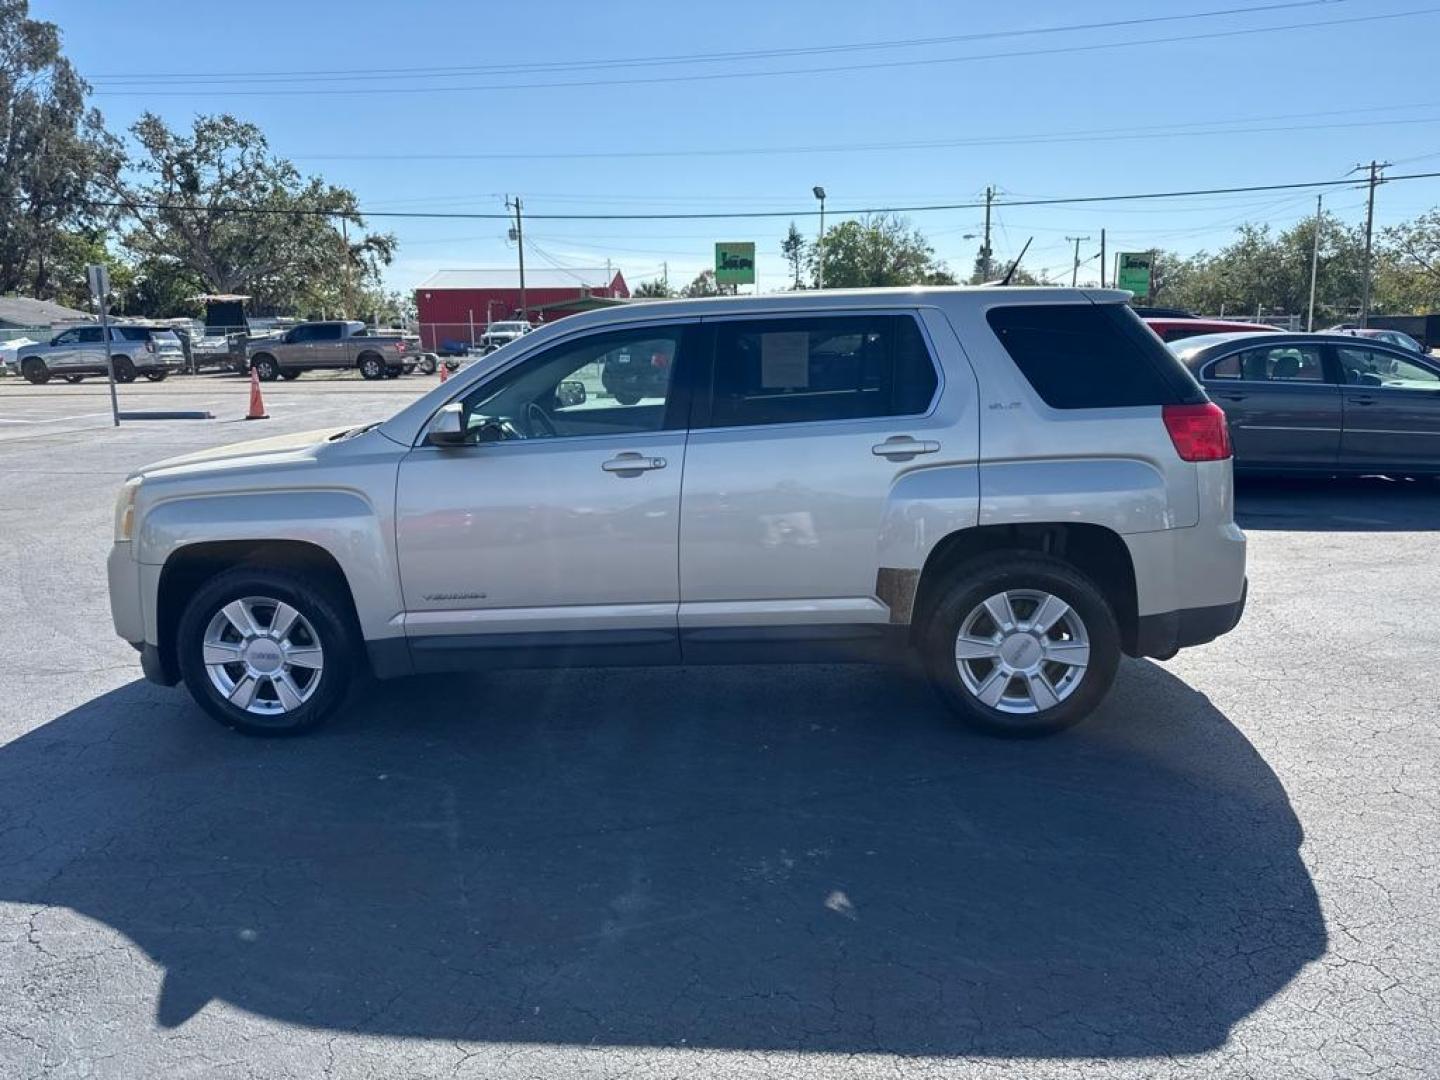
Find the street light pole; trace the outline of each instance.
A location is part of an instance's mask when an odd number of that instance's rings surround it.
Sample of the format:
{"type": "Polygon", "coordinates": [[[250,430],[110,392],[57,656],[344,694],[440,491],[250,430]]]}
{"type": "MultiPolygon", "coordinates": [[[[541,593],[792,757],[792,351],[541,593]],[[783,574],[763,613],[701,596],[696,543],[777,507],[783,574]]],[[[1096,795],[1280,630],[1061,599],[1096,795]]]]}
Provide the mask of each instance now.
{"type": "Polygon", "coordinates": [[[1314,225],[1307,322],[1307,332],[1313,332],[1318,264],[1318,254],[1320,243],[1320,234],[1322,219],[1323,194],[1317,196],[1317,204],[1314,225]]]}
{"type": "Polygon", "coordinates": [[[815,185],[812,190],[819,203],[819,226],[817,287],[823,290],[824,286],[825,243],[824,212],[826,194],[824,186],[815,185]]]}

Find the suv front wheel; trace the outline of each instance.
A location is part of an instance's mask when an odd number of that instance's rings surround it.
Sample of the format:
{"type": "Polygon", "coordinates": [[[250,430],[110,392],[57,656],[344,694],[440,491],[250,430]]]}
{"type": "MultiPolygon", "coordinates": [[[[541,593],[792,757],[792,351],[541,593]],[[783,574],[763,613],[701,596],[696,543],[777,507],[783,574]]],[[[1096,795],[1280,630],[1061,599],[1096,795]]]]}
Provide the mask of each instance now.
{"type": "Polygon", "coordinates": [[[330,590],[284,571],[242,567],[217,575],[196,592],[180,618],[176,637],[179,668],[190,693],[209,714],[224,724],[250,735],[294,734],[315,727],[342,704],[348,693],[358,649],[343,600],[330,590]]]}
{"type": "Polygon", "coordinates": [[[991,733],[1010,736],[1033,736],[1057,731],[1083,720],[1099,705],[1113,681],[1121,653],[1119,629],[1111,605],[1091,581],[1066,562],[1042,554],[1018,553],[987,556],[965,564],[951,573],[923,631],[922,647],[929,676],[941,697],[959,718],[991,733]]]}

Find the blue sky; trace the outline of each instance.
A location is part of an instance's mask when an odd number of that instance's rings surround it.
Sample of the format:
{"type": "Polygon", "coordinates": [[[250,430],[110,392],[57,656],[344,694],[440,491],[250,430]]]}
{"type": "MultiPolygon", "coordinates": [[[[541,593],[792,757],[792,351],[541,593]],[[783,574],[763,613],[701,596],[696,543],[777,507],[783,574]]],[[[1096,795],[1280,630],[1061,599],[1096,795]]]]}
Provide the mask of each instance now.
{"type": "MultiPolygon", "coordinates": [[[[1393,160],[1395,173],[1440,171],[1440,96],[1425,44],[1440,41],[1440,4],[1416,0],[1226,0],[982,3],[732,0],[724,5],[613,3],[252,2],[242,6],[154,0],[31,0],[32,15],[59,23],[68,54],[97,90],[94,102],[118,130],[147,108],[182,126],[196,113],[230,111],[263,127],[274,151],[355,191],[369,210],[502,212],[506,192],[525,198],[529,265],[603,265],[608,257],[634,283],[668,270],[675,285],[711,264],[714,240],[755,240],[762,288],[781,284],[786,269],[778,246],[790,218],[713,221],[545,221],[539,214],[791,210],[807,235],[816,231],[814,184],[827,188],[829,216],[852,207],[976,201],[989,183],[1001,191],[994,227],[997,261],[1035,236],[1026,267],[1068,277],[1072,236],[1086,236],[1081,257],[1095,254],[1102,226],[1112,250],[1213,248],[1245,219],[1286,225],[1314,210],[1314,192],[1271,192],[1116,205],[1006,208],[1002,200],[1339,179],[1360,160],[1393,160]],[[813,49],[940,38],[926,44],[665,63],[665,58],[813,49]],[[1260,7],[1210,17],[1061,32],[1049,28],[1260,7]]],[[[516,260],[502,221],[374,220],[401,240],[389,285],[408,289],[439,267],[507,267],[516,260]]],[[[910,214],[954,271],[970,272],[983,213],[959,210],[910,214]]],[[[1440,178],[1388,185],[1379,191],[1377,223],[1394,222],[1440,204],[1440,178]]],[[[1330,188],[1326,207],[1357,222],[1363,216],[1363,190],[1330,188]]]]}

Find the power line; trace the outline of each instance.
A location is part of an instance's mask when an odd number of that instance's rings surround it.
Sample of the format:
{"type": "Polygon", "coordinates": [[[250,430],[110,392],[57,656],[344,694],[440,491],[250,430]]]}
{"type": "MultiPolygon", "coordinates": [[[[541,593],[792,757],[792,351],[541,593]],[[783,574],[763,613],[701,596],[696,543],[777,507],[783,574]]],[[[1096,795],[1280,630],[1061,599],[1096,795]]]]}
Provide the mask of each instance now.
{"type": "MultiPolygon", "coordinates": [[[[288,217],[312,216],[399,219],[470,220],[512,220],[506,213],[418,211],[369,211],[362,208],[346,209],[201,206],[129,200],[73,200],[72,204],[97,209],[150,210],[180,212],[231,213],[288,217]]],[[[1008,207],[1076,205],[1209,196],[1274,191],[1295,191],[1357,185],[1353,178],[1271,184],[1245,185],[1202,189],[1020,199],[994,203],[1008,207]]],[[[527,215],[531,220],[602,221],[646,221],[762,219],[811,216],[817,212],[811,207],[800,209],[756,211],[631,213],[556,213],[527,215]]],[[[892,213],[919,213],[979,209],[985,205],[983,201],[962,203],[877,206],[828,211],[833,215],[860,216],[892,213]]],[[[1385,183],[1440,178],[1440,171],[1387,175],[1385,183]]],[[[4,201],[23,202],[23,196],[7,196],[4,201]]]]}
{"type": "Polygon", "coordinates": [[[735,61],[937,46],[967,42],[1130,27],[1238,15],[1251,15],[1298,8],[1324,6],[1349,0],[1289,0],[1283,2],[1189,13],[918,38],[852,42],[833,45],[658,56],[642,56],[589,60],[436,68],[423,73],[371,71],[359,75],[352,69],[316,69],[258,73],[253,71],[166,73],[108,73],[91,76],[93,82],[117,82],[156,83],[164,81],[209,80],[220,82],[253,83],[302,80],[319,81],[373,81],[378,77],[454,77],[474,74],[523,73],[731,62],[735,61]]]}
{"type": "MultiPolygon", "coordinates": [[[[331,161],[387,161],[594,160],[598,159],[716,157],[872,152],[889,152],[908,149],[931,149],[1148,139],[1157,134],[1183,133],[1192,136],[1290,133],[1300,131],[1437,123],[1440,117],[1425,117],[1354,121],[1307,125],[1288,124],[1280,127],[1221,127],[1227,121],[1199,121],[1130,127],[1012,135],[887,142],[729,148],[723,149],[697,148],[644,151],[501,152],[493,153],[344,153],[295,155],[296,160],[331,161]]],[[[1251,118],[1251,123],[1326,116],[1392,112],[1402,109],[1440,107],[1440,101],[1407,105],[1388,105],[1304,113],[1279,114],[1251,118]]]]}
{"type": "MultiPolygon", "coordinates": [[[[947,57],[927,57],[800,68],[785,68],[743,72],[743,77],[749,80],[794,75],[809,76],[864,71],[1096,52],[1105,50],[1222,39],[1259,34],[1354,25],[1436,14],[1440,6],[1399,12],[1170,36],[947,57]]],[[[219,96],[328,96],[422,94],[488,91],[508,91],[559,88],[586,88],[704,82],[737,79],[737,72],[724,71],[677,75],[605,79],[474,84],[461,86],[429,86],[322,88],[309,87],[282,89],[236,90],[195,87],[184,90],[119,89],[95,91],[96,96],[194,97],[198,95],[219,96]]]]}

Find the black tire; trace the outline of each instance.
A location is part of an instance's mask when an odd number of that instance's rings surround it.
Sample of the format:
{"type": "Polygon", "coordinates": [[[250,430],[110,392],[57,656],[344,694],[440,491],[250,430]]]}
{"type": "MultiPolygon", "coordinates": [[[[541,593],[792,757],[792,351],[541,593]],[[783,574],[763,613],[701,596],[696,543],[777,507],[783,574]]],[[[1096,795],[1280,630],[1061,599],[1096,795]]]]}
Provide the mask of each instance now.
{"type": "Polygon", "coordinates": [[[398,367],[386,367],[384,374],[385,379],[395,379],[400,377],[403,373],[403,369],[398,367]]]}
{"type": "MultiPolygon", "coordinates": [[[[249,735],[294,735],[314,728],[335,712],[346,700],[359,665],[361,640],[343,598],[333,589],[288,571],[240,566],[212,578],[196,591],[179,620],[176,642],[180,671],[189,692],[203,709],[222,724],[249,735]],[[205,634],[213,618],[230,602],[252,596],[280,601],[293,607],[313,628],[323,653],[323,668],[313,676],[319,680],[310,695],[291,711],[262,716],[236,706],[212,683],[204,662],[205,634]]],[[[266,692],[263,684],[256,696],[259,701],[266,692]]],[[[272,683],[269,694],[276,697],[272,683]]]]}
{"type": "Polygon", "coordinates": [[[381,379],[385,377],[385,366],[383,360],[378,354],[368,353],[358,357],[357,366],[363,379],[372,381],[381,379]]]}
{"type": "Polygon", "coordinates": [[[267,382],[275,381],[282,374],[276,359],[268,354],[262,354],[251,360],[251,368],[256,374],[260,381],[267,382]]]}
{"type": "MultiPolygon", "coordinates": [[[[1019,551],[982,556],[952,570],[922,629],[921,650],[932,684],[951,711],[967,724],[993,734],[1014,737],[1045,735],[1068,727],[1084,719],[1099,705],[1113,682],[1121,654],[1120,634],[1112,607],[1094,583],[1068,563],[1054,557],[1019,551]],[[1071,689],[1058,703],[1034,712],[1020,714],[984,703],[962,678],[956,655],[958,636],[966,620],[990,597],[1015,590],[1048,593],[1070,607],[1068,618],[1077,616],[1089,644],[1088,662],[1071,689]]],[[[1001,693],[1014,687],[1017,678],[1024,687],[1028,682],[1020,675],[1005,680],[1001,693]]],[[[986,661],[975,660],[969,667],[972,680],[986,661]]],[[[1041,671],[1060,672],[1067,668],[1041,662],[1041,671]]],[[[1054,631],[1056,645],[1066,644],[1063,627],[1054,631]]],[[[1057,685],[1047,673],[1046,686],[1057,685]]],[[[1023,615],[1017,610],[1018,621],[1023,625],[1023,615]]]]}
{"type": "Polygon", "coordinates": [[[165,380],[168,375],[168,371],[164,369],[151,369],[145,371],[144,375],[146,379],[152,382],[160,382],[165,380]]]}
{"type": "Polygon", "coordinates": [[[626,406],[637,404],[641,399],[641,395],[631,390],[616,390],[613,395],[616,401],[620,404],[626,406]]]}
{"type": "Polygon", "coordinates": [[[128,357],[120,356],[112,358],[112,366],[115,382],[125,384],[133,383],[136,377],[136,370],[132,361],[128,357]]]}
{"type": "Polygon", "coordinates": [[[293,381],[299,377],[303,372],[295,369],[287,369],[280,372],[280,377],[286,381],[293,381]]]}
{"type": "Polygon", "coordinates": [[[85,376],[77,374],[62,375],[63,380],[68,384],[79,384],[85,376]]]}
{"type": "Polygon", "coordinates": [[[21,362],[21,369],[23,377],[33,385],[43,385],[48,382],[51,377],[51,373],[43,360],[38,357],[26,357],[21,362]]]}
{"type": "Polygon", "coordinates": [[[438,360],[432,355],[427,354],[420,357],[417,362],[416,369],[420,374],[427,375],[435,375],[438,369],[438,360]]]}

